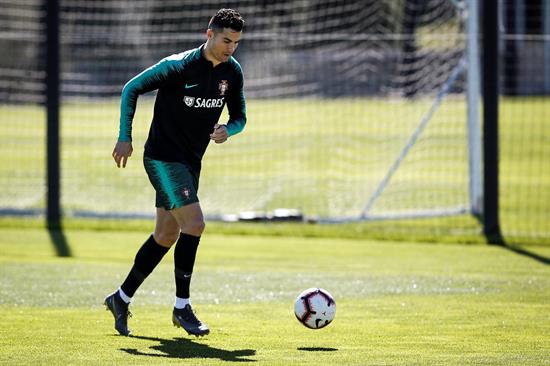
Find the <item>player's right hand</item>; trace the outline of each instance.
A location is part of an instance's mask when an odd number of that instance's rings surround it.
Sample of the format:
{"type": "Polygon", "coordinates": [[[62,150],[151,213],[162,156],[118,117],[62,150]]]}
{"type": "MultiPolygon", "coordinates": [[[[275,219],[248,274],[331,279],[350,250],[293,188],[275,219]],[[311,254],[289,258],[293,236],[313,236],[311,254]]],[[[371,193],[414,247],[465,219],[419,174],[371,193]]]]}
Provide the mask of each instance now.
{"type": "Polygon", "coordinates": [[[112,157],[113,157],[116,163],[118,168],[120,168],[122,162],[122,167],[125,168],[128,159],[132,154],[133,150],[132,143],[130,142],[124,142],[118,141],[116,144],[114,149],[112,153],[112,157]]]}

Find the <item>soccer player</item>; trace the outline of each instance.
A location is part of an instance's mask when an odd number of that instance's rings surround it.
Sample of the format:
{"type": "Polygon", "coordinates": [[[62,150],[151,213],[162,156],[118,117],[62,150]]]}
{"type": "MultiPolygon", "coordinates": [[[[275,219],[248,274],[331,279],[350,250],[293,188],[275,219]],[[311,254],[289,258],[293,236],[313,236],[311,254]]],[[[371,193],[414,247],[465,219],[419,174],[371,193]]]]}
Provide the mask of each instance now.
{"type": "Polygon", "coordinates": [[[156,192],[156,223],[154,231],[137,252],[133,266],[125,280],[117,290],[105,299],[105,304],[115,317],[115,329],[122,335],[130,335],[127,323],[129,313],[128,306],[137,289],[158,264],[171,246],[175,244],[174,254],[176,295],[172,317],[173,325],[184,328],[191,335],[201,336],[209,333],[209,327],[197,318],[191,306],[190,297],[190,283],[200,238],[205,226],[203,214],[197,194],[202,157],[211,139],[218,144],[226,142],[228,138],[242,131],[246,122],[245,100],[243,90],[243,74],[239,64],[232,56],[240,41],[244,22],[239,13],[231,9],[221,9],[211,19],[206,32],[207,40],[200,47],[167,57],[130,80],[122,89],[119,137],[112,154],[117,166],[124,168],[133,151],[131,129],[138,96],[149,91],[158,90],[154,108],[154,114],[144,152],[144,167],[156,192]],[[230,118],[225,125],[217,123],[226,103],[230,118]]]}

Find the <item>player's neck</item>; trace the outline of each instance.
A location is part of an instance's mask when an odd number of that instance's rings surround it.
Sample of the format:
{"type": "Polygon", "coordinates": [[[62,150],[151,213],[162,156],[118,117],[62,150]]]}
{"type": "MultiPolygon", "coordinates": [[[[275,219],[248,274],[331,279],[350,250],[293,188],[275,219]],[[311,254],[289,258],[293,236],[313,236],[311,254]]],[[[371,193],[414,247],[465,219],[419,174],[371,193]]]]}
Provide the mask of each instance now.
{"type": "Polygon", "coordinates": [[[211,52],[209,46],[208,41],[205,45],[205,46],[203,49],[203,56],[214,65],[212,66],[215,67],[221,63],[221,62],[214,57],[211,52]]]}

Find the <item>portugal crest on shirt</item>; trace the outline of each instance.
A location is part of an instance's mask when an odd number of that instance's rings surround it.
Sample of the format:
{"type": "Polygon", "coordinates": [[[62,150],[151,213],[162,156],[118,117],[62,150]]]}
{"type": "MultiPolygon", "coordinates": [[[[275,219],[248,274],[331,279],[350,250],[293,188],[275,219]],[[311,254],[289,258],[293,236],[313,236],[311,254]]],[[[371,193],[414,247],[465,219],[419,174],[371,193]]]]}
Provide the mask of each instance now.
{"type": "Polygon", "coordinates": [[[223,96],[224,96],[228,88],[228,84],[227,80],[221,80],[221,82],[219,84],[220,95],[223,96]]]}
{"type": "Polygon", "coordinates": [[[195,97],[188,96],[184,96],[184,102],[188,107],[192,107],[195,100],[195,97]]]}
{"type": "Polygon", "coordinates": [[[184,198],[189,199],[190,195],[190,190],[186,187],[184,187],[181,192],[182,192],[182,194],[186,197],[184,198]]]}

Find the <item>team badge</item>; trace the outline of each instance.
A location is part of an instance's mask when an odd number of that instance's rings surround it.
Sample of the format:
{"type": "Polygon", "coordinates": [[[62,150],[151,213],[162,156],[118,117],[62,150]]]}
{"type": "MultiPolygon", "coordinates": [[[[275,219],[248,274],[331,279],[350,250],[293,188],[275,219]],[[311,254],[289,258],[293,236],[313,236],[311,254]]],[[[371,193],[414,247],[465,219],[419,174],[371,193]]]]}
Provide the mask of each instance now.
{"type": "Polygon", "coordinates": [[[184,103],[189,107],[193,106],[195,99],[195,97],[185,96],[184,97],[184,103]]]}
{"type": "Polygon", "coordinates": [[[220,95],[223,96],[225,95],[225,93],[228,89],[228,84],[227,80],[222,80],[219,84],[220,95]]]}
{"type": "Polygon", "coordinates": [[[186,187],[182,189],[182,191],[183,195],[187,198],[185,199],[189,199],[190,195],[190,190],[186,187]]]}

